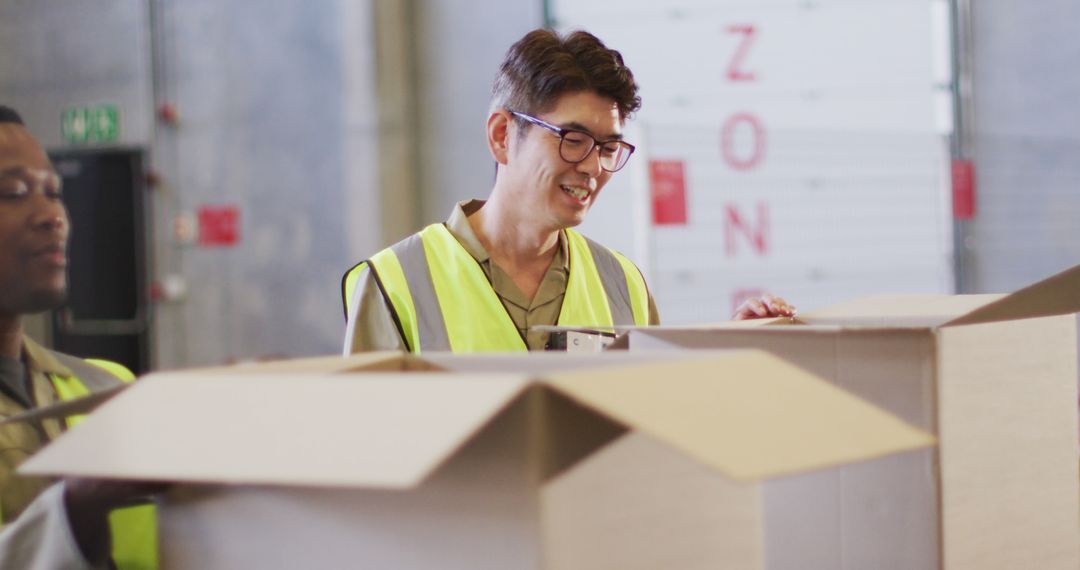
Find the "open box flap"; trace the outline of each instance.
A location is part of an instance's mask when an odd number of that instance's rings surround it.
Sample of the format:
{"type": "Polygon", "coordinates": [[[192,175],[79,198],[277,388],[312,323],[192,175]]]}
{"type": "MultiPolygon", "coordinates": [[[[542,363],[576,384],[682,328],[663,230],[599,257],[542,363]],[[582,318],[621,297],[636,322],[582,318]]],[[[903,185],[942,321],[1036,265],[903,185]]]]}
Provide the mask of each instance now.
{"type": "Polygon", "coordinates": [[[800,320],[809,325],[828,325],[891,328],[918,328],[935,327],[967,314],[1002,297],[1001,295],[954,295],[932,294],[907,294],[903,295],[881,295],[859,298],[826,307],[800,315],[800,320]]]}
{"type": "Polygon", "coordinates": [[[530,380],[513,374],[463,378],[437,373],[409,376],[378,374],[363,377],[298,375],[254,376],[173,373],[147,377],[105,404],[76,429],[67,432],[21,466],[20,473],[36,475],[67,475],[105,478],[290,485],[407,488],[419,483],[524,391],[530,380]]]}
{"type": "Polygon", "coordinates": [[[1070,314],[1080,312],[1080,266],[1077,266],[1040,281],[971,311],[948,322],[945,326],[954,326],[1070,314]]]}
{"type": "Polygon", "coordinates": [[[650,435],[735,480],[755,480],[874,458],[933,445],[934,437],[779,358],[760,351],[743,351],[727,355],[560,374],[547,377],[547,384],[629,427],[650,435]]]}
{"type": "Polygon", "coordinates": [[[235,364],[227,366],[185,370],[184,373],[195,374],[321,374],[346,373],[360,371],[377,372],[381,371],[392,372],[430,369],[434,368],[417,356],[397,351],[357,353],[346,357],[336,355],[235,364]]]}

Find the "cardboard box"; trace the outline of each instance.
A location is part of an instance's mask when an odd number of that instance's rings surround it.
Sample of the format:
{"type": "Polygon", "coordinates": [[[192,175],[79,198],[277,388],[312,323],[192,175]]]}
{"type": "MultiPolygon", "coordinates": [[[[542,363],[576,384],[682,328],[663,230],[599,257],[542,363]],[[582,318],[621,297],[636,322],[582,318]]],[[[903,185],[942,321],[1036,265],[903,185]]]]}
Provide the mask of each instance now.
{"type": "Polygon", "coordinates": [[[1077,313],[1080,309],[1080,266],[1009,295],[897,296],[865,298],[801,316],[795,325],[786,320],[710,327],[641,329],[631,332],[624,341],[632,351],[680,348],[755,348],[768,350],[919,427],[937,434],[939,455],[924,467],[938,480],[941,504],[940,519],[940,538],[943,567],[949,569],[1080,568],[1080,524],[1077,479],[1077,313]]]}
{"type": "Polygon", "coordinates": [[[181,481],[159,509],[163,566],[169,568],[591,568],[840,568],[844,565],[804,564],[804,560],[834,561],[867,548],[883,568],[911,568],[936,557],[932,531],[910,526],[911,514],[937,510],[934,486],[919,473],[901,470],[929,457],[933,437],[769,354],[749,350],[719,354],[646,356],[620,355],[424,356],[377,355],[289,362],[224,371],[152,375],[119,395],[22,466],[24,473],[181,481]],[[402,375],[401,370],[457,370],[402,375]]]}

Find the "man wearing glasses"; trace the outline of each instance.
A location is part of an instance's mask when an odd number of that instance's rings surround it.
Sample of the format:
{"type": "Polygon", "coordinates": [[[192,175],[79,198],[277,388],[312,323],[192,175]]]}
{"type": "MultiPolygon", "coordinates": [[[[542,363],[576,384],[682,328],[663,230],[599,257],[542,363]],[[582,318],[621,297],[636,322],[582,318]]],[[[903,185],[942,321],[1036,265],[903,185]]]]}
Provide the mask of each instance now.
{"type": "MultiPolygon", "coordinates": [[[[549,332],[532,328],[539,325],[594,327],[659,324],[658,312],[639,269],[624,256],[588,239],[572,229],[581,223],[608,180],[630,160],[635,146],[623,140],[622,125],[642,105],[633,75],[618,52],[607,48],[598,38],[581,30],[562,37],[549,30],[533,30],[511,47],[496,77],[486,131],[488,148],[497,164],[494,186],[487,201],[475,200],[458,204],[446,223],[432,225],[355,266],[343,278],[343,298],[348,322],[344,353],[385,349],[468,352],[543,350],[548,346],[549,332]]],[[[771,298],[743,306],[736,318],[790,314],[792,310],[780,299],[771,298]]]]}

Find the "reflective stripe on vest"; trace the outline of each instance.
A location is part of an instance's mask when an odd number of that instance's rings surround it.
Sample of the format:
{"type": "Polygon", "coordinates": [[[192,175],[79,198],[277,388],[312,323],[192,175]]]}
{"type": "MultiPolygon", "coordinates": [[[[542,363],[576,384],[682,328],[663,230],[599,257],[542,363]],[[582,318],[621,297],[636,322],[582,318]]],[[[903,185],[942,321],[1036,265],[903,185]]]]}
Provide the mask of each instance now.
{"type": "MultiPolygon", "coordinates": [[[[351,310],[352,297],[361,269],[369,268],[383,295],[389,302],[407,347],[412,351],[450,350],[462,352],[523,351],[528,348],[479,264],[442,224],[433,224],[350,270],[343,280],[343,295],[347,313],[351,310]]],[[[558,324],[563,326],[608,327],[615,325],[648,324],[648,292],[640,272],[628,259],[567,229],[570,273],[558,324]]]]}
{"type": "MultiPolygon", "coordinates": [[[[109,518],[112,540],[112,558],[119,570],[152,570],[159,567],[157,547],[157,520],[154,505],[140,505],[115,510],[110,513],[109,518]]],[[[58,353],[52,353],[60,362],[72,370],[73,376],[48,375],[61,401],[73,400],[88,395],[93,391],[98,391],[133,381],[135,376],[125,367],[110,361],[91,359],[85,360],[58,353]]],[[[82,421],[86,416],[77,415],[66,418],[67,426],[73,427],[82,421]]]]}
{"type": "Polygon", "coordinates": [[[629,325],[646,326],[649,320],[649,306],[647,286],[638,268],[628,258],[576,233],[587,243],[606,291],[613,314],[613,322],[617,325],[629,325]]]}

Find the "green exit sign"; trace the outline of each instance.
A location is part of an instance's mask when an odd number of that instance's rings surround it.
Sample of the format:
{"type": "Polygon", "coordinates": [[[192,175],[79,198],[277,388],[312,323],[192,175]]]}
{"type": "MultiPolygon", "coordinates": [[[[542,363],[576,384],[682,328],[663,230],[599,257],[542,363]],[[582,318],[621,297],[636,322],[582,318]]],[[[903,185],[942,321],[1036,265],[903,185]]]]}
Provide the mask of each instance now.
{"type": "Polygon", "coordinates": [[[61,129],[64,140],[72,144],[105,143],[115,142],[119,135],[119,111],[115,105],[106,104],[93,106],[71,107],[63,110],[61,118],[61,129]]]}

